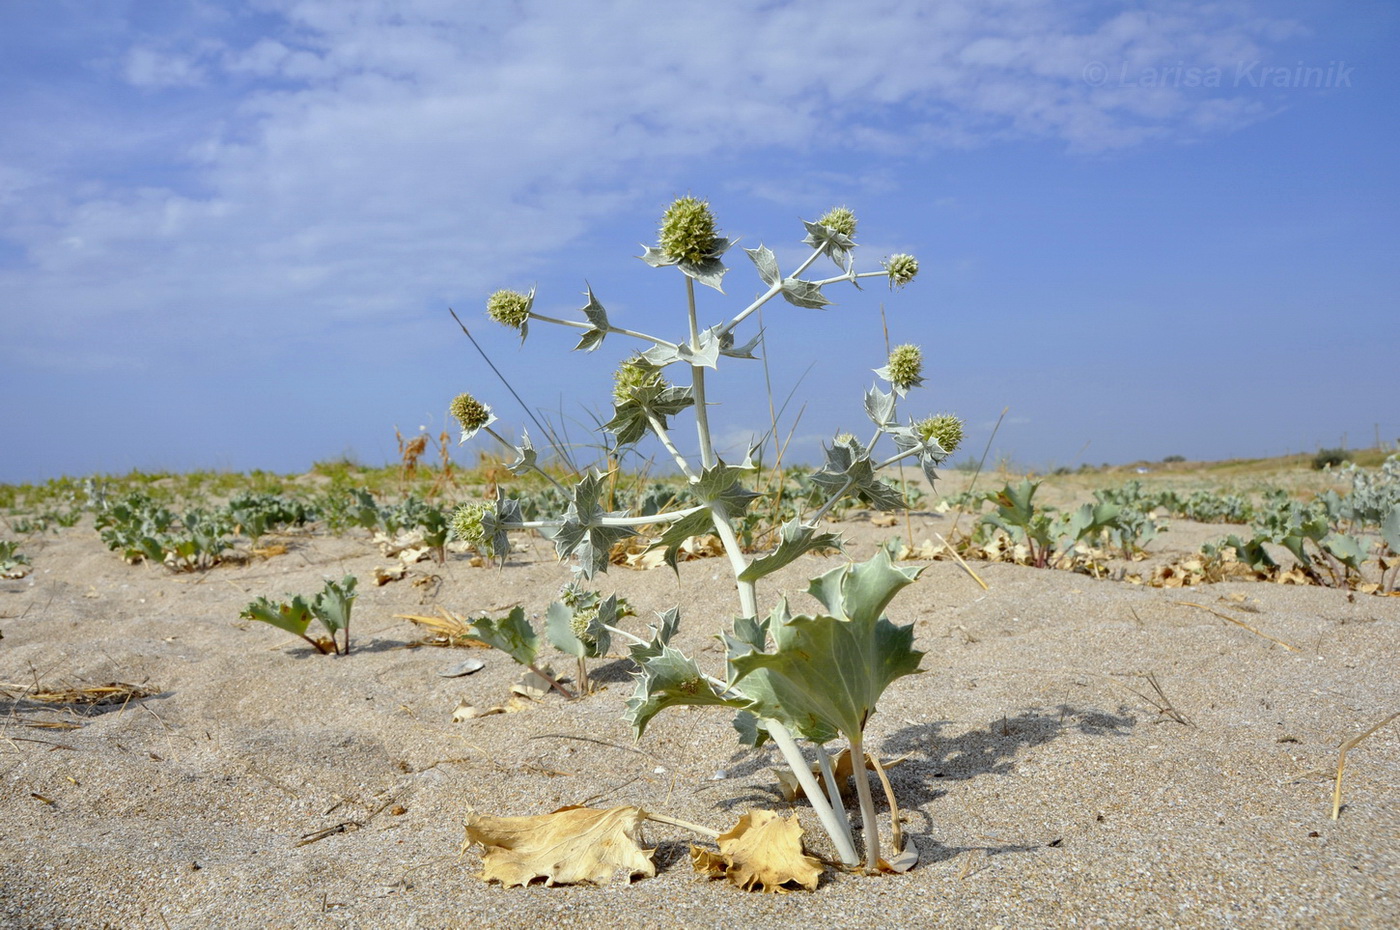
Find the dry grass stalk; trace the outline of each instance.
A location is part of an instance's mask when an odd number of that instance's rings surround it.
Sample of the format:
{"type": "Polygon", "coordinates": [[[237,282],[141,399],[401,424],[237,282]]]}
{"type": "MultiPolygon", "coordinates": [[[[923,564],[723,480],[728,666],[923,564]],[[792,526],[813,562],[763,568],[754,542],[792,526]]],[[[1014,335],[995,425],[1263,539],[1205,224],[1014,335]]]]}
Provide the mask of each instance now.
{"type": "Polygon", "coordinates": [[[0,690],[4,690],[7,696],[14,700],[22,699],[53,704],[96,706],[124,704],[132,700],[146,698],[160,693],[160,689],[118,682],[103,685],[42,690],[9,683],[0,683],[0,690]],[[19,689],[17,693],[10,689],[19,689]]]}
{"type": "Polygon", "coordinates": [[[1209,612],[1218,617],[1239,626],[1248,631],[1277,644],[1292,652],[1299,652],[1297,648],[1281,640],[1271,636],[1246,623],[1210,607],[1190,602],[1178,602],[1172,602],[1184,606],[1189,606],[1209,612]]]}
{"type": "Polygon", "coordinates": [[[440,647],[489,648],[486,644],[473,635],[471,622],[460,616],[440,607],[440,616],[414,615],[395,614],[395,618],[408,620],[427,630],[430,636],[422,640],[422,644],[440,647]]]}
{"type": "Polygon", "coordinates": [[[1339,818],[1341,806],[1342,782],[1346,758],[1349,751],[1362,741],[1384,726],[1400,716],[1400,712],[1396,712],[1372,726],[1370,729],[1346,741],[1340,748],[1336,778],[1333,797],[1333,804],[1331,819],[1335,820],[1339,818]]]}

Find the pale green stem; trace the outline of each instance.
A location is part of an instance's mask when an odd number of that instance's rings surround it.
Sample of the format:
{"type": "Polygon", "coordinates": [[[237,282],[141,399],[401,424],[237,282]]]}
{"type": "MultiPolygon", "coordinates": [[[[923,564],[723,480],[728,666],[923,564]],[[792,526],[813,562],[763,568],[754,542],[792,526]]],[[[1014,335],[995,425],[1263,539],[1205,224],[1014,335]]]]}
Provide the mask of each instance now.
{"type": "MultiPolygon", "coordinates": [[[[718,335],[722,336],[730,332],[767,302],[780,293],[782,289],[781,284],[787,278],[780,278],[762,295],[727,323],[718,331],[718,335]]],[[[788,277],[795,278],[808,268],[823,253],[815,249],[812,254],[788,277]]]]}
{"type": "Polygon", "coordinates": [[[862,734],[858,732],[849,735],[850,751],[853,759],[857,790],[861,809],[863,836],[866,849],[866,870],[872,872],[877,871],[880,850],[878,825],[865,762],[862,734]]]}
{"type": "MultiPolygon", "coordinates": [[[[674,522],[705,509],[705,505],[698,505],[686,509],[632,517],[604,516],[599,521],[600,525],[616,527],[635,527],[674,522]]],[[[502,525],[509,529],[528,529],[555,528],[565,525],[565,520],[541,520],[537,521],[523,521],[502,525]]]]}
{"type": "MultiPolygon", "coordinates": [[[[715,456],[708,421],[708,414],[705,396],[705,384],[704,367],[699,365],[691,365],[693,390],[702,468],[709,469],[715,464],[715,456]]],[[[690,349],[695,352],[699,351],[699,335],[693,278],[687,275],[685,279],[687,291],[688,317],[690,334],[690,349]]]]}
{"type": "Polygon", "coordinates": [[[771,719],[763,719],[763,724],[793,771],[828,834],[836,847],[839,858],[845,865],[854,866],[859,862],[848,823],[843,825],[843,817],[836,814],[826,795],[813,775],[794,738],[781,722],[771,719]]]}
{"type": "MultiPolygon", "coordinates": [[[[647,334],[609,325],[601,328],[606,332],[629,336],[663,347],[675,349],[677,345],[647,334]]],[[[587,322],[566,320],[547,316],[530,311],[529,318],[531,319],[577,329],[591,330],[599,328],[587,322]]]]}
{"type": "Polygon", "coordinates": [[[687,479],[692,482],[699,481],[697,477],[684,456],[673,443],[668,432],[660,420],[651,410],[643,408],[648,422],[656,436],[671,455],[687,479]]]}
{"type": "Polygon", "coordinates": [[[743,552],[727,513],[722,504],[718,501],[711,503],[710,508],[716,532],[723,544],[735,576],[743,617],[757,618],[756,586],[753,582],[739,580],[739,576],[749,567],[749,562],[743,552]]]}
{"type": "Polygon", "coordinates": [[[817,286],[823,286],[844,281],[853,281],[860,278],[881,277],[888,277],[888,270],[879,271],[854,273],[847,273],[814,282],[817,286]]]}
{"type": "MultiPolygon", "coordinates": [[[[568,489],[557,480],[542,469],[537,465],[530,466],[563,493],[568,494],[568,489]]],[[[499,434],[494,431],[491,427],[487,426],[483,429],[499,442],[514,452],[518,451],[517,447],[499,434]]]]}
{"type": "Polygon", "coordinates": [[[822,745],[818,744],[815,748],[824,783],[827,787],[830,801],[839,820],[847,835],[851,832],[846,810],[840,792],[840,786],[836,778],[830,756],[822,745]]]}
{"type": "Polygon", "coordinates": [[[854,483],[854,479],[848,478],[841,488],[830,497],[820,508],[804,521],[809,525],[816,525],[844,495],[854,483]]]}

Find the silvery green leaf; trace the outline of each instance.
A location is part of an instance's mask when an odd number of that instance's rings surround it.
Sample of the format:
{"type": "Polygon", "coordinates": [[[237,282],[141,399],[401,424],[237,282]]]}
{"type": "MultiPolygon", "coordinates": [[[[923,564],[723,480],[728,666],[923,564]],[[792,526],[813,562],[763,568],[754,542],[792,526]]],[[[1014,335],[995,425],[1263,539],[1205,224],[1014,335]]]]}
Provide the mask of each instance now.
{"type": "Polygon", "coordinates": [[[510,655],[517,663],[528,666],[535,662],[539,651],[539,637],[525,617],[523,608],[516,606],[506,617],[496,620],[486,617],[476,619],[471,622],[474,637],[510,655]]]}
{"type": "Polygon", "coordinates": [[[815,550],[835,548],[840,549],[842,545],[839,535],[831,533],[817,533],[817,527],[801,523],[797,518],[785,523],[780,531],[780,541],[774,552],[753,561],[739,576],[740,582],[753,582],[789,564],[805,553],[815,550]]]}
{"type": "Polygon", "coordinates": [[[1400,554],[1400,503],[1390,509],[1381,526],[1381,533],[1387,545],[1393,553],[1400,554]]]}
{"type": "Polygon", "coordinates": [[[632,725],[639,739],[651,718],[667,707],[681,705],[718,705],[742,707],[743,700],[726,698],[715,691],[714,687],[703,675],[695,661],[668,645],[662,645],[659,652],[640,661],[633,695],[628,699],[625,716],[632,725]]]}
{"type": "Polygon", "coordinates": [[[713,369],[717,367],[717,359],[720,353],[720,341],[715,332],[715,327],[699,333],[697,340],[698,346],[693,350],[689,344],[683,343],[677,347],[677,354],[680,360],[690,365],[708,367],[713,369]]]}
{"type": "Polygon", "coordinates": [[[867,414],[877,427],[884,429],[891,429],[896,423],[894,416],[896,404],[895,394],[880,391],[877,386],[872,385],[865,395],[864,404],[867,414]]]}
{"type": "Polygon", "coordinates": [[[661,368],[681,359],[678,346],[656,345],[641,353],[642,358],[653,367],[661,368]]]}
{"type": "Polygon", "coordinates": [[[855,497],[883,511],[903,509],[908,505],[896,489],[878,480],[875,476],[874,467],[864,446],[854,436],[835,441],[825,452],[827,460],[823,468],[810,476],[811,482],[829,493],[855,497]]]}
{"type": "Polygon", "coordinates": [[[582,640],[574,633],[572,625],[575,614],[574,610],[561,601],[555,601],[550,604],[546,614],[546,633],[550,643],[562,652],[580,658],[585,657],[587,649],[582,640]]]}
{"type": "Polygon", "coordinates": [[[815,283],[794,278],[788,278],[783,280],[781,287],[782,296],[790,303],[798,307],[814,309],[820,309],[832,303],[824,297],[819,286],[815,283]]]}
{"type": "Polygon", "coordinates": [[[771,630],[777,648],[771,653],[754,652],[731,661],[736,673],[735,684],[751,702],[748,709],[760,716],[782,721],[807,739],[823,743],[839,732],[848,738],[861,734],[883,691],[894,679],[917,672],[923,653],[913,649],[913,625],[897,627],[882,612],[897,592],[916,578],[920,570],[895,568],[883,549],[865,563],[840,567],[813,581],[809,591],[822,602],[828,612],[815,616],[800,615],[775,624],[771,630]]]}
{"type": "Polygon", "coordinates": [[[603,426],[615,435],[619,445],[625,446],[637,442],[651,427],[647,417],[648,410],[660,421],[663,427],[667,425],[667,418],[694,404],[693,389],[689,386],[668,386],[639,390],[626,403],[614,405],[614,417],[603,426]]]}
{"type": "Polygon", "coordinates": [[[606,336],[609,323],[604,307],[597,301],[590,285],[586,285],[587,291],[588,303],[581,309],[587,318],[592,328],[584,332],[575,348],[577,350],[591,351],[601,344],[606,336]]]}
{"type": "Polygon", "coordinates": [[[590,580],[597,571],[606,571],[612,545],[619,540],[636,534],[631,528],[607,525],[603,522],[610,517],[625,516],[623,512],[605,512],[598,503],[602,487],[603,476],[596,472],[589,472],[574,487],[573,498],[566,512],[563,525],[551,529],[547,535],[554,541],[557,555],[561,560],[573,555],[578,557],[577,570],[590,580]]]}
{"type": "Polygon", "coordinates": [[[517,458],[506,466],[511,473],[518,476],[524,474],[532,469],[537,468],[537,454],[528,436],[528,432],[522,429],[521,445],[515,448],[517,458]]]}
{"type": "Polygon", "coordinates": [[[704,470],[698,481],[690,487],[690,493],[709,509],[699,511],[671,524],[657,541],[650,548],[665,547],[664,559],[676,571],[679,548],[690,538],[710,531],[714,528],[713,511],[720,510],[729,518],[737,518],[746,511],[751,501],[758,495],[739,484],[739,478],[748,468],[729,466],[721,461],[716,465],[704,470]]]}
{"type": "Polygon", "coordinates": [[[897,451],[902,454],[917,450],[918,460],[927,480],[932,486],[937,480],[936,466],[940,464],[947,458],[948,454],[934,438],[924,440],[917,431],[912,427],[898,427],[889,431],[897,451]]]}
{"type": "Polygon", "coordinates": [[[808,233],[803,242],[829,256],[840,267],[848,269],[850,260],[849,252],[857,245],[852,239],[836,230],[821,224],[803,221],[808,233]]]}
{"type": "Polygon", "coordinates": [[[722,279],[728,268],[716,257],[708,257],[698,262],[682,261],[677,264],[681,271],[699,283],[713,288],[722,293],[722,279]]]}
{"type": "Polygon", "coordinates": [[[1361,563],[1366,559],[1367,544],[1351,535],[1334,532],[1330,533],[1322,539],[1320,545],[1331,555],[1353,570],[1359,571],[1361,563]]]}
{"type": "Polygon", "coordinates": [[[735,346],[732,332],[724,334],[720,341],[720,354],[730,357],[754,360],[758,357],[752,353],[762,337],[762,332],[756,335],[752,339],[740,346],[735,346]]]}
{"type": "Polygon", "coordinates": [[[636,664],[640,665],[646,660],[660,655],[663,647],[668,644],[678,628],[680,619],[679,608],[671,607],[667,611],[657,614],[660,623],[651,625],[652,637],[647,644],[633,644],[629,646],[629,653],[636,664]]]}
{"type": "Polygon", "coordinates": [[[481,548],[485,550],[482,554],[489,558],[500,556],[503,563],[510,550],[508,530],[518,528],[523,521],[520,505],[517,500],[503,498],[498,490],[494,508],[485,512],[480,519],[485,543],[481,548]]]}
{"type": "Polygon", "coordinates": [[[769,732],[756,715],[750,711],[740,710],[732,722],[732,726],[738,732],[741,743],[754,748],[758,748],[769,739],[769,732]]]}
{"type": "Polygon", "coordinates": [[[661,249],[651,246],[644,246],[644,254],[639,258],[653,267],[664,267],[670,265],[676,264],[675,260],[668,257],[661,249]]]}
{"type": "Polygon", "coordinates": [[[758,249],[748,249],[744,250],[756,266],[759,274],[764,283],[770,286],[780,280],[781,276],[776,258],[773,252],[761,244],[758,249]]]}

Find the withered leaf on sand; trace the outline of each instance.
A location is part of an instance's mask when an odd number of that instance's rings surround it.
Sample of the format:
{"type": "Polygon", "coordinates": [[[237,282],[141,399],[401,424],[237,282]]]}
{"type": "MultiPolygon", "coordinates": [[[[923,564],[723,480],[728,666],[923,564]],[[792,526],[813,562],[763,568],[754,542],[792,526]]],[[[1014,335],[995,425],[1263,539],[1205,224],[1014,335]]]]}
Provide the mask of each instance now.
{"type": "Polygon", "coordinates": [[[786,818],[771,811],[755,810],[743,815],[736,826],[717,838],[719,852],[691,846],[691,859],[695,870],[711,878],[725,877],[744,890],[758,889],[777,893],[787,892],[791,883],[809,890],[816,889],[822,870],[820,861],[803,853],[801,841],[803,831],[796,817],[786,818]]]}
{"type": "Polygon", "coordinates": [[[629,878],[655,876],[654,850],[640,847],[640,824],[647,814],[633,806],[621,806],[606,810],[570,806],[545,815],[503,818],[471,812],[466,821],[466,847],[476,844],[484,846],[482,879],[509,886],[524,885],[541,877],[546,885],[582,883],[606,884],[620,870],[629,878]]]}

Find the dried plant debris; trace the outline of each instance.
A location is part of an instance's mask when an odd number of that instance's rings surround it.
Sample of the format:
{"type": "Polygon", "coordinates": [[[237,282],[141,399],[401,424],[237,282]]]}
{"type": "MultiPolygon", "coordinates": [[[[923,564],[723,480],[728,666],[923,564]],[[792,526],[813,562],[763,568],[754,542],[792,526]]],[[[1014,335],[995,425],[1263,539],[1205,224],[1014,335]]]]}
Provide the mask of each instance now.
{"type": "Polygon", "coordinates": [[[428,635],[419,642],[423,645],[446,647],[490,648],[487,644],[476,637],[471,622],[465,618],[443,608],[439,608],[440,616],[395,614],[395,619],[406,619],[421,627],[428,635]]]}
{"type": "Polygon", "coordinates": [[[109,706],[123,704],[159,694],[161,689],[157,688],[120,682],[91,686],[78,686],[48,689],[5,682],[0,687],[11,700],[24,700],[57,705],[82,706],[109,706]]]}
{"type": "Polygon", "coordinates": [[[691,862],[696,871],[711,878],[726,878],[741,889],[783,893],[798,887],[813,891],[817,886],[823,869],[820,861],[804,853],[801,841],[803,831],[796,816],[785,818],[771,811],[753,810],[743,815],[735,827],[717,838],[718,852],[701,847],[691,846],[691,862]]]}
{"type": "Polygon", "coordinates": [[[519,887],[541,878],[546,885],[588,883],[607,884],[620,872],[630,879],[636,876],[653,877],[656,873],[652,850],[641,847],[640,825],[647,815],[639,807],[621,806],[605,810],[571,806],[543,815],[520,817],[498,817],[472,812],[465,821],[466,839],[463,850],[477,844],[484,848],[481,879],[519,887]]]}

